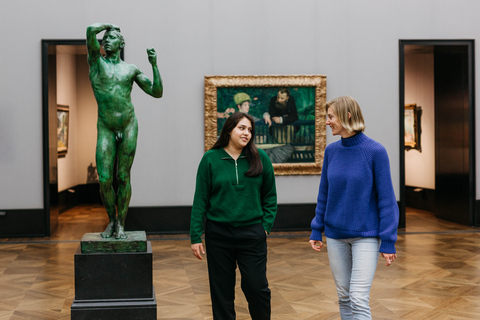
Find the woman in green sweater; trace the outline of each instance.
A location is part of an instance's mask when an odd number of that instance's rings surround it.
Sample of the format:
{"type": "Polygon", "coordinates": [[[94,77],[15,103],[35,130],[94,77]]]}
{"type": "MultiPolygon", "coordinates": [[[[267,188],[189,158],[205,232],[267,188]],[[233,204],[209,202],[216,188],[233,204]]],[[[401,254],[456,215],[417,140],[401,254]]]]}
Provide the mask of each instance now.
{"type": "Polygon", "coordinates": [[[271,308],[270,303],[271,296],[266,275],[267,251],[266,236],[271,230],[277,212],[277,202],[274,171],[270,160],[264,151],[256,148],[254,143],[255,127],[253,119],[250,115],[238,112],[229,117],[223,126],[219,139],[211,149],[205,153],[199,165],[196,181],[196,187],[191,216],[191,249],[196,258],[202,260],[205,253],[201,238],[203,229],[203,221],[206,217],[205,236],[205,244],[208,251],[207,259],[213,314],[214,319],[226,320],[235,319],[234,301],[237,263],[241,273],[241,287],[248,302],[250,314],[253,320],[261,320],[270,319],[271,308]]]}

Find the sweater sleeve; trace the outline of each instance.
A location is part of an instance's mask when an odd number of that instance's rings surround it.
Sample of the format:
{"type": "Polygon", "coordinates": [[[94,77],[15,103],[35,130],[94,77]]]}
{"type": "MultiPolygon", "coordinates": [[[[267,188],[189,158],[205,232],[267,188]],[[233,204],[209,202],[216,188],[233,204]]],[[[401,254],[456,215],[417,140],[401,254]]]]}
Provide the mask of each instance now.
{"type": "Polygon", "coordinates": [[[393,187],[388,156],[386,151],[383,146],[377,152],[373,160],[373,167],[375,183],[376,193],[378,201],[379,223],[379,236],[381,240],[380,252],[389,254],[396,253],[395,247],[395,243],[397,239],[397,233],[399,218],[399,212],[393,187]]]}
{"type": "Polygon", "coordinates": [[[262,204],[263,216],[262,223],[265,230],[270,233],[276,216],[277,210],[277,197],[275,179],[274,171],[273,166],[268,156],[264,152],[263,150],[259,150],[259,153],[261,153],[263,168],[263,177],[261,194],[262,200],[262,204]]]}
{"type": "Polygon", "coordinates": [[[202,242],[201,238],[203,231],[203,221],[209,208],[209,203],[211,191],[211,172],[209,162],[206,156],[204,155],[198,167],[195,192],[191,214],[190,228],[191,244],[202,242]]]}
{"type": "Polygon", "coordinates": [[[315,240],[322,241],[322,232],[324,231],[325,225],[324,219],[326,208],[328,192],[328,180],[327,176],[328,168],[328,148],[325,151],[320,183],[319,190],[317,198],[317,204],[315,212],[315,217],[312,219],[311,224],[312,231],[311,235],[310,240],[315,240]]]}

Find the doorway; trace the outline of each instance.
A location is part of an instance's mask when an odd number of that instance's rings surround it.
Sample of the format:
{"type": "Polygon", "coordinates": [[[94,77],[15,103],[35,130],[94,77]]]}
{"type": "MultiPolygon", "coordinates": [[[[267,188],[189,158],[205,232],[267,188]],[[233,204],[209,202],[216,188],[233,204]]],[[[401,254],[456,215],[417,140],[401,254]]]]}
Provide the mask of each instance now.
{"type": "Polygon", "coordinates": [[[433,212],[439,218],[465,225],[474,225],[480,222],[475,215],[475,113],[474,90],[474,40],[399,40],[400,114],[400,220],[399,227],[404,228],[406,224],[406,207],[413,203],[433,212]]]}
{"type": "Polygon", "coordinates": [[[97,110],[96,103],[88,77],[86,40],[42,40],[42,94],[43,136],[44,210],[46,227],[45,236],[51,236],[58,226],[58,215],[79,203],[101,203],[95,166],[95,155],[97,110]]]}

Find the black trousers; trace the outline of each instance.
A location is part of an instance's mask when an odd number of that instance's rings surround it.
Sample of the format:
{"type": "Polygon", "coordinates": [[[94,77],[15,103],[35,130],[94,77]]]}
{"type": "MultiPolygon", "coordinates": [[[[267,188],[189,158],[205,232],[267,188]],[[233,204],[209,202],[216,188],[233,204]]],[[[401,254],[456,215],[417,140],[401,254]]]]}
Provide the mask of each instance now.
{"type": "Polygon", "coordinates": [[[236,319],[234,305],[236,277],[236,269],[237,263],[241,274],[241,286],[246,298],[252,320],[270,320],[271,308],[271,295],[266,276],[267,250],[266,236],[262,223],[241,227],[233,227],[207,220],[206,224],[205,235],[208,268],[213,314],[214,320],[225,320],[236,319]]]}

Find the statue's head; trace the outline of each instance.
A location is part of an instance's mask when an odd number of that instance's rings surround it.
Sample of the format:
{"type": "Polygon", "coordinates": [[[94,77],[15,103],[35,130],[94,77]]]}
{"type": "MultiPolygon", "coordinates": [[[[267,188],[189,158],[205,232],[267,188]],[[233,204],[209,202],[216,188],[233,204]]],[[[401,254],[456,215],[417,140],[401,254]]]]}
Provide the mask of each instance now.
{"type": "Polygon", "coordinates": [[[105,33],[102,40],[102,44],[104,48],[105,51],[115,51],[119,50],[125,46],[125,42],[123,36],[120,31],[119,29],[110,29],[105,32],[105,33]]]}

